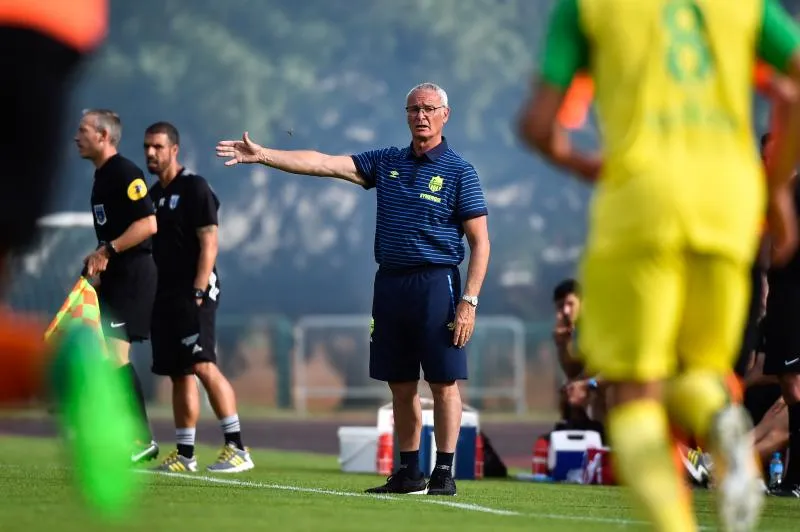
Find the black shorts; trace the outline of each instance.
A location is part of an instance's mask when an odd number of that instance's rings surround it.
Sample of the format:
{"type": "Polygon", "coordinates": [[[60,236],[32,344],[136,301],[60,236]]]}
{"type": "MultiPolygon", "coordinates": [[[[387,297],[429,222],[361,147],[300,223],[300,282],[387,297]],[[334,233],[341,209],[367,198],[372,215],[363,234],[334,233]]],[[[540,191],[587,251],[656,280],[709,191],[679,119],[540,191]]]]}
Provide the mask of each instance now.
{"type": "Polygon", "coordinates": [[[758,324],[761,312],[761,302],[763,289],[762,282],[762,269],[757,261],[751,268],[751,292],[747,319],[741,342],[740,351],[734,367],[734,372],[740,377],[744,377],[748,367],[750,356],[759,344],[760,333],[758,324]]]}
{"type": "Polygon", "coordinates": [[[151,331],[152,359],[152,372],[157,375],[166,376],[178,376],[194,374],[194,364],[202,362],[217,363],[215,334],[217,302],[206,297],[200,307],[191,297],[176,297],[158,297],[154,306],[151,331]]]}
{"type": "Polygon", "coordinates": [[[767,313],[764,319],[765,333],[765,352],[764,375],[795,374],[800,373],[800,282],[773,282],[770,285],[767,302],[767,313]]]}
{"type": "Polygon", "coordinates": [[[419,381],[421,368],[427,382],[448,382],[467,379],[467,360],[466,349],[454,347],[451,327],[460,298],[460,281],[459,270],[454,267],[424,267],[419,269],[396,271],[379,269],[375,277],[370,344],[370,377],[377,380],[392,382],[419,381]]]}
{"type": "Polygon", "coordinates": [[[132,342],[140,342],[149,339],[151,319],[157,284],[157,270],[152,255],[148,253],[137,253],[135,256],[112,258],[108,268],[100,277],[100,284],[97,290],[104,336],[132,342]]]}
{"type": "Polygon", "coordinates": [[[58,187],[54,183],[58,178],[64,150],[59,148],[66,140],[65,120],[74,80],[83,57],[79,52],[56,40],[30,29],[0,26],[0,71],[4,72],[0,87],[0,100],[10,103],[4,109],[3,126],[0,130],[0,158],[3,162],[4,188],[0,200],[0,253],[4,254],[11,250],[18,251],[32,245],[36,233],[37,221],[50,206],[51,197],[58,187]]]}

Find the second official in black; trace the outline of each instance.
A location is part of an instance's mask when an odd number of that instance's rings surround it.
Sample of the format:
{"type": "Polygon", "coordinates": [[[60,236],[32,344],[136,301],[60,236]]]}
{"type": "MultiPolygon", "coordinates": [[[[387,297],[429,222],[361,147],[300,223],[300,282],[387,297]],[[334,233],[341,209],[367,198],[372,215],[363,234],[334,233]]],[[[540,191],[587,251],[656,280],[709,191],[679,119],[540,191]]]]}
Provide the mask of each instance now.
{"type": "Polygon", "coordinates": [[[151,329],[154,373],[169,377],[173,386],[173,410],[176,433],[176,448],[156,469],[162,471],[197,471],[198,461],[194,454],[196,427],[199,415],[199,397],[195,375],[202,382],[223,431],[224,444],[216,460],[206,468],[211,472],[232,473],[253,469],[254,465],[248,451],[242,444],[241,431],[233,388],[216,365],[215,319],[220,293],[220,285],[215,264],[218,246],[217,236],[219,200],[203,177],[189,172],[178,161],[180,139],[177,129],[165,121],[150,126],[145,133],[144,145],[148,171],[159,179],[149,190],[155,207],[159,230],[154,237],[154,256],[158,270],[158,286],[151,329]]]}

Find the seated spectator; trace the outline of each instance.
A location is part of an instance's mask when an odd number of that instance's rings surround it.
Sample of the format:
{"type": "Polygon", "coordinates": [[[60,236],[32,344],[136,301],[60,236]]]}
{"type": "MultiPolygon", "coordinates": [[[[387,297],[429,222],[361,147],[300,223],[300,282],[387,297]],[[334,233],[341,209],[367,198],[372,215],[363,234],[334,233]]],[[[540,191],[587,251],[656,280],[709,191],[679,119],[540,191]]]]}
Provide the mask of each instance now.
{"type": "Polygon", "coordinates": [[[594,379],[578,379],[566,383],[561,389],[561,399],[560,404],[561,420],[556,423],[555,430],[591,430],[596,431],[605,439],[604,425],[605,413],[605,392],[600,383],[594,379]]]}
{"type": "Polygon", "coordinates": [[[605,392],[601,378],[597,375],[591,376],[584,375],[584,366],[577,352],[575,341],[577,332],[575,327],[580,311],[580,285],[575,279],[566,279],[556,286],[553,293],[553,300],[556,316],[553,333],[553,338],[557,352],[559,364],[567,380],[560,389],[560,407],[561,419],[556,425],[555,429],[595,430],[604,437],[603,423],[605,418],[606,409],[605,392]]]}

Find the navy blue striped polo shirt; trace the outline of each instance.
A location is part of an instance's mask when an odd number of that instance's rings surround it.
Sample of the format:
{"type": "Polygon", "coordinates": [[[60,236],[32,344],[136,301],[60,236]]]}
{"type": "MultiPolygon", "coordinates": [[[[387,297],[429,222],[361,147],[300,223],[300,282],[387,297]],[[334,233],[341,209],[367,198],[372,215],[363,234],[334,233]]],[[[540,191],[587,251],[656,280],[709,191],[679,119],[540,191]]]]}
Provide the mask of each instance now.
{"type": "Polygon", "coordinates": [[[443,137],[442,143],[417,158],[410,145],[402,149],[391,147],[364,152],[352,156],[359,173],[367,182],[365,189],[377,188],[377,219],[374,248],[375,260],[383,268],[401,268],[428,265],[459,265],[465,257],[462,221],[489,213],[475,168],[452,150],[443,137]]]}

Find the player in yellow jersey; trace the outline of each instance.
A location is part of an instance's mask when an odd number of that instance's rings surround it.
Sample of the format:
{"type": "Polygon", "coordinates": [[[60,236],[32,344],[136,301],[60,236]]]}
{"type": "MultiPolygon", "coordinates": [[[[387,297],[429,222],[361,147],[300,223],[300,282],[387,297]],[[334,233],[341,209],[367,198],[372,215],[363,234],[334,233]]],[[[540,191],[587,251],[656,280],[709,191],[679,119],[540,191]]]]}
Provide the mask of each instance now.
{"type": "Polygon", "coordinates": [[[785,261],[797,247],[796,223],[787,182],[797,158],[799,123],[798,104],[787,105],[786,120],[765,185],[751,121],[753,67],[758,56],[800,83],[800,31],[774,0],[557,0],[550,19],[534,93],[521,113],[521,137],[549,160],[597,184],[590,211],[590,227],[581,272],[584,293],[580,345],[588,370],[600,373],[609,384],[612,406],[606,423],[619,479],[626,483],[659,532],[684,532],[698,529],[689,499],[672,461],[668,420],[673,420],[703,443],[714,454],[721,525],[726,530],[753,530],[764,498],[754,455],[749,420],[742,407],[729,401],[724,381],[732,366],[746,315],[749,269],[756,252],[761,218],[767,206],[773,240],[773,261],[785,261]],[[565,92],[577,71],[586,70],[594,80],[603,144],[602,157],[578,153],[556,127],[556,117],[565,92]]]}

